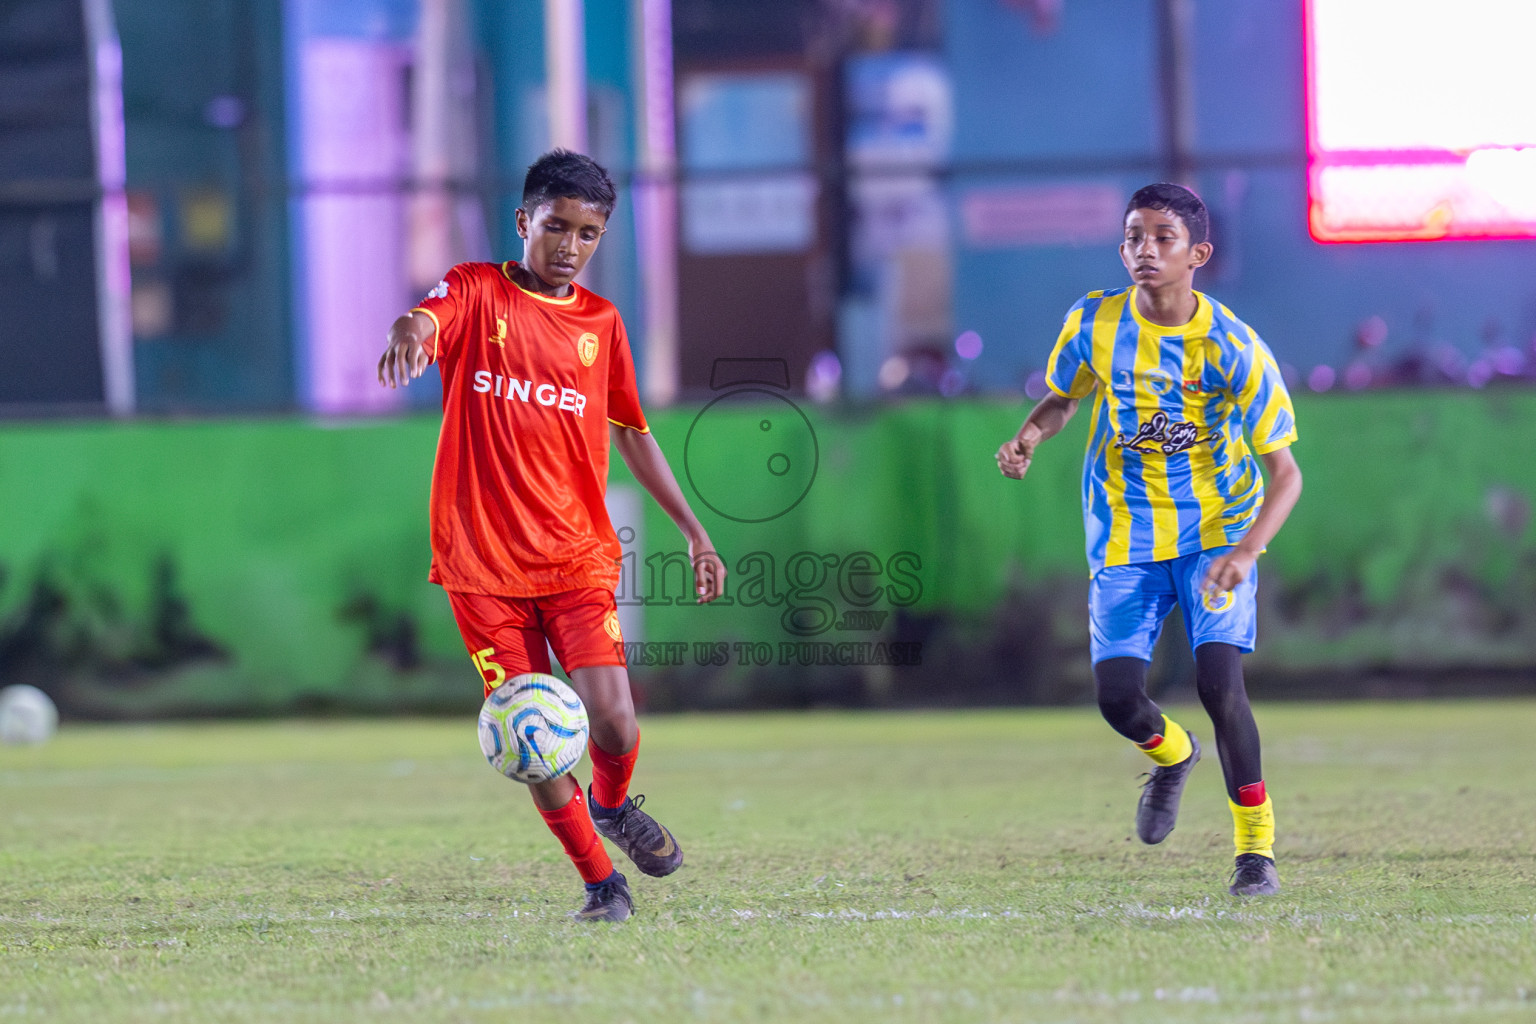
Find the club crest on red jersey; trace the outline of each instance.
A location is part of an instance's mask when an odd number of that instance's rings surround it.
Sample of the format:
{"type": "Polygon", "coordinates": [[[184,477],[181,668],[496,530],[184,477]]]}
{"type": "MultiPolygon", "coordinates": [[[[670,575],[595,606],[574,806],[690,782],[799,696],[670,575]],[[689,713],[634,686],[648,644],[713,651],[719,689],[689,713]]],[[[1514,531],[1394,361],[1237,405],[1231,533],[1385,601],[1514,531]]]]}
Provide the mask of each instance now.
{"type": "Polygon", "coordinates": [[[599,340],[596,334],[588,332],[582,334],[577,341],[577,354],[584,366],[592,366],[596,359],[599,349],[599,340]]]}
{"type": "Polygon", "coordinates": [[[496,333],[488,336],[488,342],[505,348],[505,341],[508,335],[508,327],[506,321],[501,318],[496,318],[496,333]]]}

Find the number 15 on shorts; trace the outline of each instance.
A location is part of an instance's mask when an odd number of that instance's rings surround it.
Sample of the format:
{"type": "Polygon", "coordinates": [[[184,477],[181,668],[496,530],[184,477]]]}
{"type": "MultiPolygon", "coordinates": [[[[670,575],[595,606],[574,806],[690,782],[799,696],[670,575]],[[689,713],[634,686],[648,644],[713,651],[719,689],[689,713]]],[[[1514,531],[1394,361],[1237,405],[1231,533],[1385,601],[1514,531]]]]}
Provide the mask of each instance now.
{"type": "Polygon", "coordinates": [[[506,680],[506,672],[501,666],[490,659],[495,653],[495,648],[486,648],[472,653],[472,660],[485,679],[487,691],[495,688],[506,680]]]}

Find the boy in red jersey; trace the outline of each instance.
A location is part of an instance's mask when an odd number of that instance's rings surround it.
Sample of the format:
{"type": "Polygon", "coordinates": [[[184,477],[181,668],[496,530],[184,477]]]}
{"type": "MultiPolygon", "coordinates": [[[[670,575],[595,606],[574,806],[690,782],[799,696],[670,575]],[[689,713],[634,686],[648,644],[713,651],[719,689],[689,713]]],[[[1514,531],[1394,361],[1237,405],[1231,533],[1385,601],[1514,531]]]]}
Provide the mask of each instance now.
{"type": "Polygon", "coordinates": [[[614,868],[597,832],[618,845],[643,873],[660,877],[680,868],[684,857],[673,836],[627,794],[640,742],[614,600],[621,550],[604,505],[610,440],[636,479],[671,517],[687,540],[700,603],[720,597],[726,572],[645,423],[624,325],[612,304],[573,283],[599,244],[617,199],[606,171],[586,156],[556,149],[529,167],[516,229],[525,242],[523,262],[457,264],[419,306],[394,321],[377,372],[382,386],[405,386],[435,361],[442,375],[444,412],[431,491],[432,581],[444,586],[471,658],[483,674],[486,693],[518,673],[551,671],[547,647],[551,645],[590,713],[593,780],[586,799],[572,775],[530,786],[533,801],[586,882],[587,895],[577,919],[623,921],[633,912],[626,878],[614,868]]]}
{"type": "Polygon", "coordinates": [[[1193,289],[1194,274],[1212,255],[1207,208],[1197,195],[1180,185],[1158,182],[1136,191],[1125,212],[1120,257],[1134,284],[1128,289],[1089,292],[1070,309],[1047,365],[1048,394],[995,456],[1003,476],[1023,480],[1038,444],[1061,431],[1083,398],[1094,395],[1093,424],[1085,460],[1082,490],[1090,567],[1090,636],[1098,704],[1107,722],[1155,762],[1137,809],[1137,834],[1146,843],[1161,843],[1175,827],[1183,787],[1201,755],[1200,743],[1147,697],[1145,687],[1148,664],[1165,616],[1178,604],[1195,657],[1197,692],[1213,724],[1234,824],[1235,861],[1230,893],[1262,896],[1280,891],[1273,846],[1275,816],[1261,769],[1260,740],[1243,681],[1241,658],[1256,643],[1256,560],[1280,529],[1301,494],[1302,476],[1289,447],[1297,439],[1294,412],[1276,362],[1259,335],[1222,304],[1193,289]]]}

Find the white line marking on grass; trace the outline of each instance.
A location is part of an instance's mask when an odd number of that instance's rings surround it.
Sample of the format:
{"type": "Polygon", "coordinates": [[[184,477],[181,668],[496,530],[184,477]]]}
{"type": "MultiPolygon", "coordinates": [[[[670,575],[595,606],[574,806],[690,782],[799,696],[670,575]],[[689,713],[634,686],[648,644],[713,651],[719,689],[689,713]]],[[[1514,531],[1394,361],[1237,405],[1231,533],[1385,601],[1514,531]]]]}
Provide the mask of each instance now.
{"type": "MultiPolygon", "coordinates": [[[[1191,906],[1154,907],[1140,904],[1025,910],[1014,909],[936,908],[913,910],[895,908],[815,910],[802,909],[681,907],[661,902],[640,918],[684,920],[731,920],[745,922],[823,922],[855,924],[872,922],[939,921],[1060,922],[1091,920],[1181,921],[1255,923],[1300,929],[1344,923],[1395,929],[1403,923],[1461,926],[1516,925],[1536,922],[1536,914],[1476,914],[1423,917],[1396,913],[1379,915],[1298,913],[1283,907],[1226,908],[1191,906]]],[[[389,920],[439,920],[443,915],[412,904],[387,907],[341,907],[296,914],[244,911],[225,914],[210,906],[197,915],[204,925],[231,924],[298,925],[389,920]]],[[[569,918],[567,911],[553,906],[546,908],[466,909],[450,915],[456,920],[528,920],[536,922],[557,922],[569,918]]],[[[67,924],[73,919],[34,915],[0,915],[0,923],[15,926],[67,924]]],[[[1523,997],[1536,1001],[1536,992],[1523,997]]]]}

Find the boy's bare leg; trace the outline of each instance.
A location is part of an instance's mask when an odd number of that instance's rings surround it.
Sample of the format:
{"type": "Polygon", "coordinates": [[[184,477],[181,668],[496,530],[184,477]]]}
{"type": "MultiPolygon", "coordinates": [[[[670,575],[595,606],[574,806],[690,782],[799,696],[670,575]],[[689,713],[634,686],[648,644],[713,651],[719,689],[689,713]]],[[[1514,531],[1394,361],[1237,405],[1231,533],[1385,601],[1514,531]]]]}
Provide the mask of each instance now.
{"type": "Polygon", "coordinates": [[[627,670],[623,665],[602,665],[571,670],[569,674],[573,686],[587,708],[592,742],[608,754],[618,756],[629,753],[638,743],[639,734],[627,670]]]}
{"type": "Polygon", "coordinates": [[[672,833],[641,809],[645,797],[628,797],[629,782],[638,753],[639,734],[626,667],[607,664],[570,670],[572,684],[587,705],[591,730],[590,753],[594,780],[588,792],[588,805],[596,831],[619,847],[643,873],[658,877],[672,873],[683,864],[683,854],[672,833]]]}
{"type": "Polygon", "coordinates": [[[567,774],[556,779],[545,782],[532,784],[528,787],[534,803],[541,812],[557,810],[566,806],[579,793],[580,787],[571,775],[567,774]]]}
{"type": "Polygon", "coordinates": [[[586,887],[585,904],[574,916],[579,920],[622,922],[632,914],[633,905],[625,877],[614,868],[607,852],[598,837],[579,784],[569,775],[529,786],[530,795],[546,824],[557,838],[579,872],[586,887]]]}

